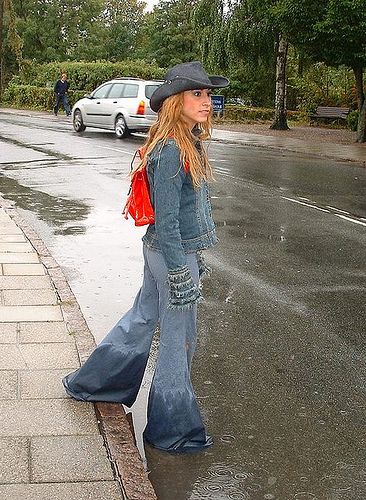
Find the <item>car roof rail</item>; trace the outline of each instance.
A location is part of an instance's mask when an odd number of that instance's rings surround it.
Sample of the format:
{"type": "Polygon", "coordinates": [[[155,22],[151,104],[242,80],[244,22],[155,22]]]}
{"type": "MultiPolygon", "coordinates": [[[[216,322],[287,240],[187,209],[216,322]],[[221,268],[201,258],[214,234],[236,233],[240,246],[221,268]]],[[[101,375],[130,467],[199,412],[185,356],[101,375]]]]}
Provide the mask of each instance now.
{"type": "Polygon", "coordinates": [[[132,77],[117,77],[113,79],[116,80],[132,80],[143,81],[143,79],[142,78],[132,77]]]}

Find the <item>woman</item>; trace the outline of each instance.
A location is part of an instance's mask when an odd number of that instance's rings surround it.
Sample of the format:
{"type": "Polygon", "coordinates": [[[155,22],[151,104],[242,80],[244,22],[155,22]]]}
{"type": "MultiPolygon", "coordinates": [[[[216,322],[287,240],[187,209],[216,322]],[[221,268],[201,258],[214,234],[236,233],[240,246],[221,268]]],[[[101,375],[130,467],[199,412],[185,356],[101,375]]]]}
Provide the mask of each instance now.
{"type": "Polygon", "coordinates": [[[197,451],[212,444],[211,438],[207,436],[191,383],[190,376],[191,364],[196,342],[197,302],[202,298],[198,280],[207,272],[201,251],[217,243],[211,212],[207,182],[212,176],[206,153],[202,146],[202,140],[209,137],[211,121],[211,89],[228,86],[227,78],[207,75],[198,61],[176,65],[167,73],[165,81],[151,96],[150,107],[158,113],[158,119],[150,130],[140,168],[147,168],[151,199],[155,214],[155,224],[150,224],[143,239],[144,267],[143,284],[131,308],[103,340],[81,368],[63,380],[66,392],[77,400],[117,402],[130,406],[134,403],[142,381],[154,332],[159,324],[160,344],[156,368],[149,395],[147,424],[143,438],[154,447],[171,452],[184,452],[197,451]]]}

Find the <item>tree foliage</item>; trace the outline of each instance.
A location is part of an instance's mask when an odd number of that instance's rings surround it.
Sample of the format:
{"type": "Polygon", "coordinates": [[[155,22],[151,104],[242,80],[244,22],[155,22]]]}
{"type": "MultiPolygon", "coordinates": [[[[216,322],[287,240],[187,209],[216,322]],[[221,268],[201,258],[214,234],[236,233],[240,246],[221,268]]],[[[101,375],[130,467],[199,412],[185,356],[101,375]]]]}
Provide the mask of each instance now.
{"type": "Polygon", "coordinates": [[[299,46],[317,62],[322,61],[331,66],[345,65],[351,67],[364,67],[366,63],[366,0],[283,0],[277,6],[276,13],[281,27],[293,44],[299,46]]]}
{"type": "Polygon", "coordinates": [[[161,0],[146,17],[146,21],[144,43],[141,49],[145,53],[144,57],[149,57],[157,62],[159,66],[167,67],[199,58],[199,52],[196,34],[192,28],[192,18],[194,10],[198,0],[161,0]]]}
{"type": "MultiPolygon", "coordinates": [[[[276,16],[281,27],[293,44],[299,47],[315,61],[322,61],[331,66],[337,66],[344,65],[352,68],[354,72],[357,90],[358,106],[360,113],[360,124],[365,123],[365,106],[363,106],[365,99],[363,79],[363,72],[366,65],[366,0],[281,0],[276,7],[276,16]]],[[[366,131],[361,125],[358,132],[358,140],[364,143],[366,131]]]]}

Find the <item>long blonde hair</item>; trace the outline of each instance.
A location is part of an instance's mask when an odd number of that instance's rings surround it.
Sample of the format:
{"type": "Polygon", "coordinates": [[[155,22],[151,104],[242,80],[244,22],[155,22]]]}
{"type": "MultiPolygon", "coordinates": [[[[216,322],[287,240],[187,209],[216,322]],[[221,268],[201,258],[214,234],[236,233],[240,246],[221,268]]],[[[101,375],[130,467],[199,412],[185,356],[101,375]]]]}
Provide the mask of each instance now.
{"type": "Polygon", "coordinates": [[[182,114],[183,108],[183,92],[170,96],[164,101],[156,122],[150,128],[147,140],[142,148],[143,154],[140,164],[132,171],[132,177],[135,172],[144,168],[148,161],[150,153],[161,140],[162,146],[169,138],[173,138],[180,150],[180,157],[182,165],[189,164],[189,171],[191,175],[194,187],[199,187],[203,178],[208,181],[213,179],[212,170],[208,160],[207,152],[203,146],[202,141],[211,137],[212,120],[210,114],[207,121],[199,124],[200,133],[199,136],[194,136],[191,131],[182,114]],[[200,141],[200,146],[198,150],[195,145],[196,140],[200,141]]]}

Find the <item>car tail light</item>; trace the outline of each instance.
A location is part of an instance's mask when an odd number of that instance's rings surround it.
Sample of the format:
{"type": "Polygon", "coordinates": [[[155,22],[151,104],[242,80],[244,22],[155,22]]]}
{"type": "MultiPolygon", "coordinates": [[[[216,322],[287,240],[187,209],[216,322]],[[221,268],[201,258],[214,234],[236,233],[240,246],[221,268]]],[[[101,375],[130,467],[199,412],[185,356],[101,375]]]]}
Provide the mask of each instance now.
{"type": "Polygon", "coordinates": [[[140,101],[139,106],[138,104],[137,115],[144,115],[145,113],[145,103],[144,101],[140,101]]]}

